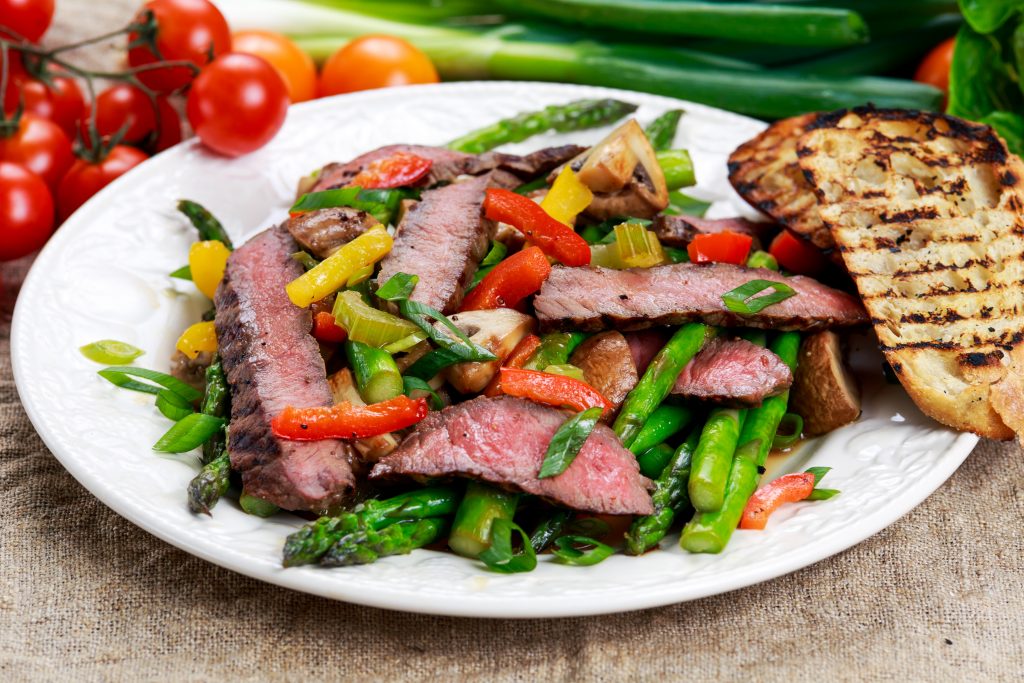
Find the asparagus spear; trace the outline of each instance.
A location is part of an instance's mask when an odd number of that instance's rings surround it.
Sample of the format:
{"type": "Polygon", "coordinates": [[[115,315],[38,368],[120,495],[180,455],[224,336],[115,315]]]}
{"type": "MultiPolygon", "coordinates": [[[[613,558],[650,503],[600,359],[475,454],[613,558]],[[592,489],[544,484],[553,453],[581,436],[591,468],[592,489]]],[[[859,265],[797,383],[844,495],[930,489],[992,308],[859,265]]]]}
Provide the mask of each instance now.
{"type": "Polygon", "coordinates": [[[177,206],[178,210],[186,216],[197,230],[201,240],[216,240],[221,242],[229,249],[233,249],[232,241],[221,224],[209,211],[194,201],[182,199],[177,206]]]}
{"type": "MultiPolygon", "coordinates": [[[[202,445],[202,469],[190,482],[187,488],[188,505],[191,511],[209,515],[212,508],[226,492],[229,486],[230,464],[226,441],[227,437],[225,429],[221,429],[202,445]]],[[[216,355],[205,373],[206,384],[200,409],[202,413],[222,418],[228,411],[230,394],[220,357],[216,355]]]]}
{"type": "Polygon", "coordinates": [[[626,536],[626,549],[629,554],[639,555],[656,546],[669,530],[676,516],[688,503],[687,483],[690,475],[691,460],[700,438],[700,430],[696,428],[675,452],[672,459],[655,482],[652,497],[654,514],[636,518],[626,536]]]}
{"type": "MultiPolygon", "coordinates": [[[[681,546],[691,552],[718,553],[725,547],[738,524],[748,500],[755,491],[775,434],[787,408],[789,391],[766,399],[760,407],[749,410],[739,437],[739,444],[728,477],[723,504],[717,512],[698,512],[684,528],[681,538],[681,546]]],[[[798,333],[788,332],[779,335],[769,346],[792,370],[796,369],[800,339],[798,333]]]]}
{"type": "Polygon", "coordinates": [[[283,549],[283,566],[287,567],[313,563],[317,561],[341,538],[362,528],[381,529],[398,521],[448,516],[454,512],[460,496],[455,489],[450,487],[430,487],[409,492],[382,500],[368,500],[351,511],[332,517],[322,517],[288,536],[283,549]]]}
{"type": "Polygon", "coordinates": [[[674,449],[669,445],[665,443],[661,443],[646,450],[637,456],[637,460],[642,474],[651,479],[656,479],[665,468],[671,459],[674,453],[674,449]]]}
{"type": "Polygon", "coordinates": [[[740,433],[741,411],[734,409],[720,409],[713,410],[702,430],[700,441],[694,454],[688,486],[689,496],[695,508],[700,511],[713,511],[721,509],[729,471],[740,433]]]}
{"type": "Polygon", "coordinates": [[[668,342],[654,358],[635,388],[628,394],[613,427],[623,444],[628,448],[633,442],[650,416],[668,395],[683,368],[716,333],[715,329],[700,323],[690,323],[679,328],[668,342]]]}
{"type": "Polygon", "coordinates": [[[693,415],[691,410],[683,406],[663,404],[655,408],[628,449],[636,455],[643,453],[652,447],[664,442],[686,427],[693,415]]]}
{"type": "Polygon", "coordinates": [[[696,184],[696,178],[692,160],[687,150],[668,150],[657,152],[656,157],[659,165],[663,172],[668,190],[673,191],[696,184]]]}
{"type": "Polygon", "coordinates": [[[425,518],[416,520],[402,521],[389,525],[378,531],[370,527],[363,527],[356,531],[345,535],[337,541],[321,559],[320,564],[327,566],[348,566],[372,563],[381,557],[409,553],[414,549],[422,547],[436,540],[442,534],[447,520],[436,518],[425,518]]]}
{"type": "Polygon", "coordinates": [[[467,486],[465,494],[456,513],[449,539],[449,545],[453,551],[466,557],[475,558],[490,547],[491,527],[496,519],[512,520],[519,498],[518,494],[506,492],[477,482],[470,482],[467,486]]]}
{"type": "MultiPolygon", "coordinates": [[[[223,417],[227,413],[230,395],[223,368],[218,354],[205,371],[205,389],[200,409],[202,413],[217,417],[223,417]]],[[[222,430],[203,445],[203,452],[202,461],[204,465],[212,461],[223,449],[226,436],[225,431],[222,430]]]]}
{"type": "Polygon", "coordinates": [[[392,356],[387,351],[356,341],[348,340],[345,344],[345,352],[354,375],[359,393],[366,403],[376,403],[394,398],[403,392],[403,381],[399,370],[392,356]]]}
{"type": "Polygon", "coordinates": [[[645,133],[652,147],[656,151],[668,150],[673,143],[681,117],[685,112],[680,109],[673,109],[665,112],[649,124],[645,129],[645,133]]]}
{"type": "Polygon", "coordinates": [[[635,111],[637,105],[613,99],[579,100],[563,105],[551,105],[539,111],[523,113],[469,133],[448,143],[448,148],[467,153],[481,153],[507,143],[520,142],[537,134],[552,130],[559,132],[569,132],[602,126],[613,122],[635,111]]]}

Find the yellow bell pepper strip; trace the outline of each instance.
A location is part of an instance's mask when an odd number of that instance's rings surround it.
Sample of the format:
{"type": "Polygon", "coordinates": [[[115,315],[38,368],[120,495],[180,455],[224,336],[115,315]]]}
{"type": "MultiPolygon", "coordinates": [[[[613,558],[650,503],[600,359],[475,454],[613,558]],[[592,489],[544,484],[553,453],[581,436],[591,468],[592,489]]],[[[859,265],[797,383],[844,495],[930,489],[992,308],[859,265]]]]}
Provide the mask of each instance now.
{"type": "Polygon", "coordinates": [[[551,188],[541,203],[541,207],[553,218],[564,224],[572,226],[577,216],[590,205],[593,199],[593,192],[579,180],[577,176],[567,163],[558,175],[551,188]]]}
{"type": "Polygon", "coordinates": [[[221,242],[217,240],[209,240],[193,243],[189,251],[189,266],[194,284],[203,294],[212,299],[223,276],[230,250],[221,242]]]}
{"type": "Polygon", "coordinates": [[[194,323],[183,332],[177,341],[176,348],[190,359],[195,360],[200,353],[206,351],[211,353],[217,351],[217,340],[214,321],[194,323]]]}
{"type": "Polygon", "coordinates": [[[370,229],[345,245],[314,268],[289,283],[286,288],[289,297],[296,306],[305,307],[316,301],[321,300],[343,287],[356,272],[381,260],[392,249],[393,239],[381,224],[370,229]]]}

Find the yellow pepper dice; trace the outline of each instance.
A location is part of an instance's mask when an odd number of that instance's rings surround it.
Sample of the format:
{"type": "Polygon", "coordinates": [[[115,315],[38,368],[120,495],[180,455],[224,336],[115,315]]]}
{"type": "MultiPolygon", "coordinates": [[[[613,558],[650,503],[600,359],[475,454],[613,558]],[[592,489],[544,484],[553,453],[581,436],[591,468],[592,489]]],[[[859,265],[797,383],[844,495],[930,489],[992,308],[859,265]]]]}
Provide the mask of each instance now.
{"type": "Polygon", "coordinates": [[[345,245],[315,267],[286,285],[287,295],[296,306],[305,307],[328,296],[343,287],[360,270],[372,266],[386,255],[392,249],[393,239],[382,225],[377,225],[345,245]]]}
{"type": "Polygon", "coordinates": [[[551,188],[541,203],[541,207],[554,219],[569,226],[573,226],[577,215],[587,208],[593,200],[593,192],[579,180],[568,164],[566,164],[553,183],[551,188]]]}
{"type": "Polygon", "coordinates": [[[230,251],[223,243],[216,240],[194,242],[189,251],[189,264],[193,282],[200,291],[212,300],[223,276],[230,251]]]}
{"type": "Polygon", "coordinates": [[[204,351],[214,353],[217,349],[217,340],[214,321],[196,323],[187,328],[179,338],[175,347],[190,359],[196,359],[200,353],[204,351]]]}

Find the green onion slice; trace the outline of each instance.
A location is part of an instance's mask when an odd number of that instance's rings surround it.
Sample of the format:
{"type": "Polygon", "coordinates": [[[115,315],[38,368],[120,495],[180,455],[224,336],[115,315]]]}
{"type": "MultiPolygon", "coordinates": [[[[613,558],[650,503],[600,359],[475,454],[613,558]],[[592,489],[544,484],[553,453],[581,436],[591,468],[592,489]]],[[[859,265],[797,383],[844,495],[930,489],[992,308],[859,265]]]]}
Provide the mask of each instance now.
{"type": "Polygon", "coordinates": [[[165,389],[158,392],[156,396],[156,407],[166,418],[176,421],[183,419],[194,412],[190,402],[178,394],[165,389]]]}
{"type": "Polygon", "coordinates": [[[144,354],[142,350],[123,341],[109,340],[100,340],[80,347],[80,352],[88,359],[98,363],[109,364],[129,363],[144,354]]]}
{"type": "Polygon", "coordinates": [[[491,546],[479,555],[479,559],[490,569],[504,573],[515,573],[532,571],[537,565],[536,554],[530,542],[530,538],[519,526],[508,520],[498,518],[492,523],[491,532],[491,546]],[[521,541],[522,548],[518,552],[513,549],[512,538],[512,533],[517,533],[521,541]]]}
{"type": "Polygon", "coordinates": [[[806,473],[810,473],[814,474],[815,478],[815,486],[819,485],[823,478],[831,469],[831,467],[812,467],[805,470],[806,473]]]}
{"type": "Polygon", "coordinates": [[[603,410],[599,407],[594,407],[581,412],[570,418],[560,426],[550,441],[538,475],[539,479],[556,476],[562,473],[568,468],[579,453],[601,416],[603,410]]]}
{"type": "Polygon", "coordinates": [[[507,254],[508,250],[507,246],[503,243],[496,241],[492,241],[490,249],[483,259],[480,263],[481,267],[493,266],[502,261],[507,254]]]}
{"type": "Polygon", "coordinates": [[[127,366],[112,366],[99,371],[99,375],[117,386],[127,389],[156,395],[161,391],[161,387],[168,389],[189,401],[195,401],[200,399],[202,394],[194,388],[172,376],[157,371],[127,366]],[[136,377],[148,380],[160,386],[134,381],[131,377],[136,377]]]}
{"type": "Polygon", "coordinates": [[[190,265],[185,265],[169,273],[170,277],[189,281],[193,280],[190,265]]]}
{"type": "MultiPolygon", "coordinates": [[[[772,444],[772,449],[782,449],[789,448],[800,439],[803,429],[803,420],[801,416],[795,413],[786,413],[781,420],[772,444]]],[[[826,472],[829,468],[823,468],[826,472]]]]}
{"type": "Polygon", "coordinates": [[[432,388],[428,382],[418,377],[410,376],[403,376],[403,392],[408,396],[412,397],[412,392],[419,391],[427,393],[430,397],[430,401],[431,405],[434,410],[440,410],[444,407],[444,403],[436,391],[432,388]]]}
{"type": "Polygon", "coordinates": [[[788,299],[796,294],[795,289],[784,283],[760,279],[753,280],[722,295],[722,301],[728,310],[741,315],[749,315],[757,313],[772,305],[788,299]],[[755,296],[768,289],[773,289],[773,292],[759,296],[755,296]]]}
{"type": "Polygon", "coordinates": [[[193,413],[176,422],[153,446],[153,450],[160,452],[173,453],[180,453],[192,450],[200,446],[211,438],[223,428],[225,423],[225,419],[200,413],[193,413]]]}
{"type": "Polygon", "coordinates": [[[614,548],[586,536],[573,536],[562,536],[555,541],[556,548],[552,551],[558,563],[579,566],[591,566],[599,563],[614,553],[614,548]]]}
{"type": "Polygon", "coordinates": [[[837,495],[841,492],[837,489],[815,488],[805,500],[812,501],[827,500],[837,495]]]}
{"type": "Polygon", "coordinates": [[[412,293],[419,280],[418,275],[412,275],[400,272],[391,277],[378,289],[377,296],[382,299],[394,302],[406,300],[412,293]]]}

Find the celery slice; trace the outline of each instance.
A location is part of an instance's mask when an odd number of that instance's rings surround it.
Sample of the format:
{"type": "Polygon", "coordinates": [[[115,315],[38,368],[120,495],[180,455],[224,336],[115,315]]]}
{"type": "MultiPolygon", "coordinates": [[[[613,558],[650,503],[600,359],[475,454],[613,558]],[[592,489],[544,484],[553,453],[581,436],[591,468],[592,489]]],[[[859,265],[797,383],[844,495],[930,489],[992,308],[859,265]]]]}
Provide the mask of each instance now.
{"type": "Polygon", "coordinates": [[[379,348],[407,338],[421,332],[414,324],[392,314],[374,308],[365,302],[357,291],[348,290],[338,293],[332,312],[338,324],[347,331],[349,339],[379,348]]]}

